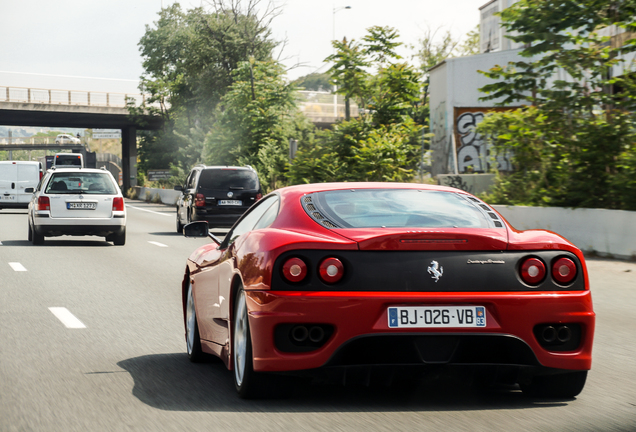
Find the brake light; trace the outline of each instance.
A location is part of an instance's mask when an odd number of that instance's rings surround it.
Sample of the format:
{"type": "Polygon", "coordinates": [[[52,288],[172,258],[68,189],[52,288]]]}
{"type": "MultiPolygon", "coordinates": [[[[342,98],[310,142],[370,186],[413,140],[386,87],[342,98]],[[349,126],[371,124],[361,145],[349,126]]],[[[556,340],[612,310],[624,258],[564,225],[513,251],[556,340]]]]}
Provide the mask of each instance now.
{"type": "Polygon", "coordinates": [[[43,176],[43,172],[41,170],[39,173],[39,178],[40,182],[43,176]]]}
{"type": "Polygon", "coordinates": [[[305,263],[302,259],[295,257],[287,260],[283,265],[282,271],[284,278],[291,282],[300,282],[306,277],[307,273],[307,267],[305,263]]]}
{"type": "Polygon", "coordinates": [[[50,202],[49,197],[45,196],[41,196],[39,197],[38,198],[37,205],[37,209],[38,211],[49,210],[50,212],[50,202]]]}
{"type": "Polygon", "coordinates": [[[562,257],[555,261],[552,267],[552,276],[556,282],[562,285],[566,285],[573,281],[576,276],[577,272],[576,265],[570,258],[562,257]]]}
{"type": "Polygon", "coordinates": [[[114,197],[113,200],[112,211],[124,211],[124,199],[121,197],[114,197]]]}
{"type": "Polygon", "coordinates": [[[259,201],[262,197],[263,196],[262,193],[258,192],[260,193],[257,193],[256,197],[256,201],[259,201]]]}
{"type": "Polygon", "coordinates": [[[529,258],[524,261],[521,267],[521,277],[524,282],[530,285],[536,285],[540,283],[544,279],[546,272],[546,268],[543,262],[536,258],[529,258]]]}
{"type": "Polygon", "coordinates": [[[205,197],[203,194],[199,193],[195,195],[195,206],[197,207],[201,207],[205,206],[205,197]]]}
{"type": "Polygon", "coordinates": [[[344,267],[342,263],[339,259],[331,257],[326,259],[322,261],[319,267],[319,276],[324,282],[332,284],[338,282],[344,275],[344,267]]]}

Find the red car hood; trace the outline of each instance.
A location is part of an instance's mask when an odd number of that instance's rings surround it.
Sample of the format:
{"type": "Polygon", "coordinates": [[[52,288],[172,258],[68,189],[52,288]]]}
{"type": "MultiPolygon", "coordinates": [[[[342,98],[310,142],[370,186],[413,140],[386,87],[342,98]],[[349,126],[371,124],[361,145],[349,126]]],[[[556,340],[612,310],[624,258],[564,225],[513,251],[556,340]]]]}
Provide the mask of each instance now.
{"type": "Polygon", "coordinates": [[[392,250],[396,251],[413,250],[446,250],[450,251],[457,250],[477,250],[481,251],[498,250],[506,250],[508,246],[508,236],[507,229],[503,228],[486,229],[482,228],[438,228],[432,229],[422,228],[418,229],[390,228],[358,228],[354,229],[332,229],[333,232],[358,243],[360,250],[392,250]]]}

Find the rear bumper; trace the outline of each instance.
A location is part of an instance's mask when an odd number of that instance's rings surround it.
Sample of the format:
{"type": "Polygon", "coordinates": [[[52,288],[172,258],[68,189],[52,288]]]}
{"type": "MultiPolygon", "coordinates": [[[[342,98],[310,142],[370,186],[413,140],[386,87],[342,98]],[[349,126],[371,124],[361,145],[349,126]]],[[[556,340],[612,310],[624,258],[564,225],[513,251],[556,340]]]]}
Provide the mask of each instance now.
{"type": "Polygon", "coordinates": [[[595,322],[590,292],[530,293],[418,293],[286,292],[246,291],[255,371],[289,371],[319,368],[324,366],[387,365],[441,364],[534,366],[567,370],[587,370],[591,368],[591,355],[595,322]],[[440,328],[418,329],[388,328],[387,307],[403,305],[428,305],[432,306],[453,305],[477,305],[486,307],[487,326],[483,328],[444,329],[440,328]],[[282,352],[275,340],[276,329],[285,324],[318,324],[330,326],[334,329],[323,346],[308,352],[282,352]],[[542,347],[533,332],[534,326],[545,323],[578,324],[581,329],[581,338],[577,348],[571,351],[554,352],[542,347]],[[433,356],[422,354],[432,347],[433,356]],[[449,351],[447,356],[435,353],[445,350],[449,351]]]}
{"type": "Polygon", "coordinates": [[[87,235],[106,236],[112,234],[120,234],[125,230],[126,222],[126,217],[100,218],[50,218],[48,212],[35,212],[33,220],[34,226],[34,230],[39,234],[46,236],[77,235],[87,235]]]}
{"type": "Polygon", "coordinates": [[[204,211],[197,210],[192,217],[192,221],[207,221],[210,227],[221,228],[228,228],[232,227],[237,220],[242,216],[243,212],[230,214],[217,214],[204,211]]]}

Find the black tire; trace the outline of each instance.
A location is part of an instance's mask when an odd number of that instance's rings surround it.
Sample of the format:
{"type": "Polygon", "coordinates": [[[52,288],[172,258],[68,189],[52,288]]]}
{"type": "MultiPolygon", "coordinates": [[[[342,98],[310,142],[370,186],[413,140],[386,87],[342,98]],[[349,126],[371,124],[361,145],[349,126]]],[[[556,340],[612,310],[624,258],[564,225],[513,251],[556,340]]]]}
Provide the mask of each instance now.
{"type": "Polygon", "coordinates": [[[114,234],[112,237],[113,244],[117,246],[121,246],[125,245],[126,239],[126,229],[124,228],[121,233],[117,234],[114,234]]]}
{"type": "Polygon", "coordinates": [[[188,281],[188,290],[186,299],[185,322],[187,355],[190,361],[194,363],[200,362],[204,360],[204,354],[202,351],[197,319],[192,290],[192,284],[188,281]]]}
{"type": "Polygon", "coordinates": [[[580,394],[584,387],[587,375],[587,371],[572,372],[554,375],[548,375],[534,376],[529,384],[521,384],[522,391],[530,396],[536,397],[557,398],[572,398],[580,394]]]}
{"type": "Polygon", "coordinates": [[[45,238],[43,234],[38,233],[38,231],[33,226],[32,233],[32,244],[35,245],[42,245],[44,244],[44,240],[45,238]]]}
{"type": "Polygon", "coordinates": [[[245,295],[242,287],[239,287],[234,305],[234,317],[232,339],[232,358],[233,372],[235,387],[239,396],[244,399],[249,399],[261,396],[262,386],[262,375],[254,371],[251,338],[245,295]]]}
{"type": "Polygon", "coordinates": [[[185,225],[181,224],[181,222],[179,216],[179,210],[177,207],[176,222],[176,232],[180,234],[183,234],[183,226],[185,225]]]}
{"type": "Polygon", "coordinates": [[[33,237],[32,232],[31,224],[29,222],[28,227],[28,241],[31,242],[32,242],[33,237]]]}

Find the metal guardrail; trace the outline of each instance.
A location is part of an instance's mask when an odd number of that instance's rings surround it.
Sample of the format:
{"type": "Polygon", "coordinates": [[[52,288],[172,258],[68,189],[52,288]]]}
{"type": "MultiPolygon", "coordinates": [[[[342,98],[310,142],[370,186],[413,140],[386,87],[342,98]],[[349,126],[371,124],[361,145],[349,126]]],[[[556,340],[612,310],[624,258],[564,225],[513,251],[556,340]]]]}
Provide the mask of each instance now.
{"type": "Polygon", "coordinates": [[[134,102],[136,106],[141,105],[145,100],[146,95],[140,94],[134,94],[103,92],[97,92],[51,89],[28,88],[0,86],[0,102],[38,103],[56,105],[71,105],[113,107],[126,107],[128,101],[134,102]]]}

